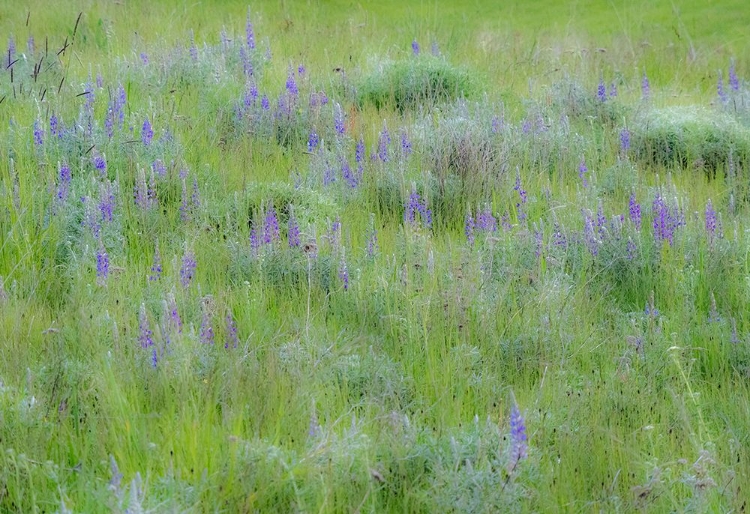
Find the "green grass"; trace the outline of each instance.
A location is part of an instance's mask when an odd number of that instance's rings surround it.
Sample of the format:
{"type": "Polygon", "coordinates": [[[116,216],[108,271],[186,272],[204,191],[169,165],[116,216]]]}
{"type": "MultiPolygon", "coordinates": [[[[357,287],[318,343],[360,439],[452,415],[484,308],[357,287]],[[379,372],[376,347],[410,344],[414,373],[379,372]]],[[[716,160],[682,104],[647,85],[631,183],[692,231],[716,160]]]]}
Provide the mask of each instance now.
{"type": "Polygon", "coordinates": [[[15,38],[17,62],[0,73],[0,242],[0,511],[5,512],[707,512],[743,511],[750,486],[750,321],[748,317],[748,98],[750,13],[739,0],[712,4],[682,2],[379,2],[371,4],[289,2],[197,4],[137,1],[0,4],[0,33],[15,38]],[[255,31],[255,50],[246,45],[245,22],[248,12],[255,31]],[[619,92],[603,101],[596,95],[599,81],[619,92]],[[141,140],[145,118],[155,131],[149,146],[141,140]],[[731,64],[741,80],[736,91],[728,81],[731,64]],[[185,257],[193,254],[197,265],[187,278],[185,257]],[[623,128],[631,133],[630,149],[620,147],[623,128]],[[716,95],[720,71],[728,99],[716,95]],[[127,95],[119,125],[119,87],[127,95]],[[648,98],[640,90],[644,73],[651,83],[648,98]],[[638,227],[630,197],[638,202],[642,219],[638,227]],[[106,158],[107,171],[96,169],[94,156],[106,158]],[[34,125],[43,130],[43,144],[35,144],[34,125]],[[63,132],[51,133],[52,114],[63,132]],[[300,92],[288,93],[290,74],[300,92]],[[278,227],[266,219],[273,206],[278,227]],[[299,246],[288,245],[299,228],[299,246]]]}

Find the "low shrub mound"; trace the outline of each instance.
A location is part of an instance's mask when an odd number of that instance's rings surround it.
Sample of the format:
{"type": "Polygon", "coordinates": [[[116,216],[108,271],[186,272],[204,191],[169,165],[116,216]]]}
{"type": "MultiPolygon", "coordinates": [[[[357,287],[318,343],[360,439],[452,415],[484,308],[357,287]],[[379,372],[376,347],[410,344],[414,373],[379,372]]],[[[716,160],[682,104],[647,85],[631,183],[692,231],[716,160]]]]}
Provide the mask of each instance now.
{"type": "Polygon", "coordinates": [[[379,109],[390,106],[400,111],[421,108],[462,97],[469,96],[474,89],[474,81],[468,71],[454,66],[442,58],[426,55],[403,61],[391,62],[383,65],[363,80],[357,89],[359,106],[369,103],[379,109]]]}
{"type": "Polygon", "coordinates": [[[668,166],[676,164],[683,167],[691,167],[705,170],[711,174],[727,166],[730,160],[741,167],[745,163],[750,155],[750,130],[737,122],[735,118],[723,113],[695,107],[675,106],[648,110],[637,119],[632,131],[632,152],[637,159],[648,165],[659,165],[668,166]]]}

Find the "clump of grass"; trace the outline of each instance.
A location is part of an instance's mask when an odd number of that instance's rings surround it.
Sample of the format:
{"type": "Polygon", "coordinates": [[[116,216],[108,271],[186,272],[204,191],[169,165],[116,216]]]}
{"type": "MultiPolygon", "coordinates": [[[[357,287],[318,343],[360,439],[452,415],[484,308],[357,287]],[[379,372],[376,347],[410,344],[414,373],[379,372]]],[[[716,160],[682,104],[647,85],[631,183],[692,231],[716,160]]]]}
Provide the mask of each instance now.
{"type": "Polygon", "coordinates": [[[364,79],[358,88],[358,102],[360,106],[369,103],[379,109],[391,107],[401,111],[417,109],[471,95],[475,88],[475,81],[467,70],[455,66],[442,58],[424,55],[407,60],[385,63],[364,79]]]}
{"type": "Polygon", "coordinates": [[[627,115],[627,108],[614,97],[608,96],[605,88],[599,93],[596,87],[587,88],[576,81],[569,79],[552,85],[549,92],[549,99],[553,109],[566,115],[572,119],[594,119],[607,126],[613,126],[627,115]]]}
{"type": "Polygon", "coordinates": [[[649,109],[636,120],[632,128],[632,152],[637,159],[647,165],[692,167],[698,169],[705,169],[707,173],[713,173],[729,164],[730,154],[740,166],[744,165],[750,155],[750,131],[729,115],[692,106],[673,106],[673,107],[649,109]]]}

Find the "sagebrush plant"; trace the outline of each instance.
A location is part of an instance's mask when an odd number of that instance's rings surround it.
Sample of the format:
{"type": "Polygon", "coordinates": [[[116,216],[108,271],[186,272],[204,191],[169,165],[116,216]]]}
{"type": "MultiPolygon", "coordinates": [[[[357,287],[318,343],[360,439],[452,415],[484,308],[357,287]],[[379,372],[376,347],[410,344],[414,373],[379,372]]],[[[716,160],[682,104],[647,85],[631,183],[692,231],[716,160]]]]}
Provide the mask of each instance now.
{"type": "Polygon", "coordinates": [[[0,509],[4,512],[318,511],[323,512],[742,511],[749,486],[747,403],[750,365],[747,306],[748,154],[747,10],[740,4],[720,10],[698,3],[619,6],[596,1],[583,11],[552,1],[528,11],[489,2],[477,9],[388,1],[356,9],[302,2],[253,5],[229,3],[207,9],[168,2],[89,2],[84,10],[34,0],[22,11],[5,8],[0,27],[0,121],[6,129],[0,144],[0,405],[0,509]]]}

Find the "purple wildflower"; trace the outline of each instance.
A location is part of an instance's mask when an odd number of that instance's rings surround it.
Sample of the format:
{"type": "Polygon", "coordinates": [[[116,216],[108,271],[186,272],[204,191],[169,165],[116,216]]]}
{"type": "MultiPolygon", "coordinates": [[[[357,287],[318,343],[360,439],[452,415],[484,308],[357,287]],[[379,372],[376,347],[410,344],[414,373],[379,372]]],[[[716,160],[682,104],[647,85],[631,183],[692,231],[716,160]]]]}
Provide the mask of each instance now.
{"type": "Polygon", "coordinates": [[[225,349],[233,348],[237,348],[239,344],[239,341],[237,333],[237,327],[232,315],[228,312],[225,317],[225,325],[226,333],[225,346],[224,344],[225,349]]]}
{"type": "Polygon", "coordinates": [[[253,25],[250,18],[250,14],[248,10],[246,21],[246,42],[248,49],[253,50],[256,48],[255,42],[255,37],[253,25]]]}
{"type": "Polygon", "coordinates": [[[261,105],[262,109],[266,111],[270,110],[270,102],[268,96],[264,94],[261,99],[261,105]]]}
{"type": "Polygon", "coordinates": [[[263,244],[269,245],[279,239],[279,226],[276,211],[272,205],[268,207],[265,215],[263,227],[263,244]]]}
{"type": "Polygon", "coordinates": [[[60,130],[59,123],[57,116],[53,113],[50,118],[50,136],[56,136],[60,139],[62,136],[62,131],[60,130]]]}
{"type": "Polygon", "coordinates": [[[214,332],[212,324],[212,321],[208,306],[204,306],[202,315],[202,319],[200,327],[199,337],[201,343],[209,345],[213,345],[215,340],[214,332]]]}
{"type": "Polygon", "coordinates": [[[151,273],[148,278],[149,281],[156,281],[160,279],[163,269],[161,260],[161,256],[158,243],[155,245],[155,250],[153,259],[153,263],[150,269],[151,273]]]}
{"type": "Polygon", "coordinates": [[[378,151],[377,156],[382,162],[386,162],[389,160],[388,155],[388,147],[391,141],[391,139],[387,127],[386,123],[384,121],[383,129],[379,137],[378,146],[378,151]]]}
{"type": "Polygon", "coordinates": [[[358,184],[358,176],[352,171],[348,161],[342,158],[342,177],[345,182],[352,188],[356,188],[358,184]]]}
{"type": "Polygon", "coordinates": [[[190,43],[189,52],[191,57],[193,61],[197,61],[198,59],[198,50],[195,43],[194,34],[193,30],[191,28],[189,40],[190,38],[190,43]]]}
{"type": "Polygon", "coordinates": [[[586,177],[587,172],[588,174],[588,169],[586,165],[585,160],[583,157],[582,159],[579,166],[579,177],[582,181],[584,189],[588,187],[588,181],[586,177]]]}
{"type": "Polygon", "coordinates": [[[721,103],[726,103],[730,100],[724,88],[723,76],[720,70],[717,83],[717,94],[721,103]]]}
{"type": "Polygon", "coordinates": [[[597,97],[600,102],[604,102],[607,100],[607,96],[606,87],[603,78],[600,78],[600,80],[597,89],[597,97]]]}
{"type": "Polygon", "coordinates": [[[641,83],[642,94],[642,98],[647,100],[650,96],[650,83],[648,78],[646,74],[644,73],[641,83]]]}
{"type": "Polygon", "coordinates": [[[340,104],[336,103],[334,105],[334,127],[337,134],[342,135],[345,133],[345,123],[344,114],[340,104]]]}
{"type": "Polygon", "coordinates": [[[623,128],[620,132],[620,148],[622,153],[626,154],[630,148],[631,141],[630,132],[627,128],[623,128]]]}
{"type": "Polygon", "coordinates": [[[594,258],[598,255],[600,241],[597,237],[594,220],[588,211],[584,210],[582,213],[584,217],[584,240],[589,251],[594,258]]]}
{"type": "Polygon", "coordinates": [[[149,60],[148,56],[145,52],[141,52],[140,54],[140,58],[142,63],[144,66],[149,64],[149,60]]]}
{"type": "Polygon", "coordinates": [[[39,120],[35,120],[33,126],[33,130],[34,142],[36,146],[41,146],[43,143],[43,138],[44,132],[41,127],[39,120]]]}
{"type": "Polygon", "coordinates": [[[635,258],[637,250],[637,247],[634,241],[630,238],[628,238],[628,241],[626,247],[626,258],[630,261],[631,261],[635,258]]]}
{"type": "Polygon", "coordinates": [[[157,159],[151,164],[151,169],[160,177],[166,177],[166,173],[167,171],[166,166],[161,159],[157,159]]]}
{"type": "Polygon", "coordinates": [[[508,464],[508,472],[512,473],[520,462],[527,457],[528,448],[525,421],[516,404],[511,410],[510,419],[510,458],[508,464]]]}
{"type": "Polygon", "coordinates": [[[520,223],[526,219],[526,214],[523,207],[527,201],[527,192],[522,188],[521,181],[520,172],[518,172],[516,178],[515,185],[513,189],[518,193],[519,199],[516,204],[517,213],[517,217],[520,223]]]}
{"type": "Polygon", "coordinates": [[[732,61],[729,68],[729,82],[730,88],[734,91],[739,91],[739,80],[736,72],[734,63],[732,61]]]}
{"type": "Polygon", "coordinates": [[[96,270],[97,281],[101,286],[105,283],[107,278],[109,274],[109,257],[104,247],[100,241],[99,251],[98,249],[96,259],[97,263],[96,270]]]}
{"type": "Polygon", "coordinates": [[[180,271],[180,279],[182,287],[186,288],[189,287],[194,277],[197,266],[194,253],[187,248],[182,259],[182,265],[180,271]]]}
{"type": "Polygon", "coordinates": [[[290,248],[297,248],[301,245],[300,234],[300,230],[299,225],[294,215],[290,213],[288,221],[287,233],[288,235],[288,244],[290,248]]]}
{"type": "Polygon", "coordinates": [[[70,167],[66,164],[60,164],[59,167],[59,177],[57,195],[57,200],[64,202],[67,198],[72,178],[70,167]]]}
{"type": "Polygon", "coordinates": [[[641,215],[641,207],[636,198],[635,193],[631,193],[629,201],[629,217],[631,221],[635,227],[637,231],[640,231],[642,222],[641,215]]]}
{"type": "Polygon", "coordinates": [[[345,258],[345,253],[342,248],[338,271],[338,276],[342,283],[344,290],[347,291],[349,286],[349,276],[348,267],[345,258]]]}
{"type": "Polygon", "coordinates": [[[473,247],[475,240],[474,231],[475,227],[475,223],[474,219],[471,214],[471,212],[468,212],[465,218],[464,230],[466,235],[467,241],[470,247],[473,247]]]}
{"type": "Polygon", "coordinates": [[[97,152],[96,151],[92,157],[91,161],[94,167],[99,173],[100,177],[105,177],[107,174],[107,163],[103,155],[102,155],[97,152]]]}
{"type": "Polygon", "coordinates": [[[33,35],[29,35],[28,39],[27,40],[27,49],[30,56],[33,56],[35,52],[35,41],[33,35]]]}
{"type": "Polygon", "coordinates": [[[609,94],[610,98],[614,98],[617,97],[618,93],[617,87],[615,82],[613,81],[610,86],[610,90],[609,94]]]}
{"type": "Polygon", "coordinates": [[[173,332],[182,333],[182,320],[179,314],[175,297],[173,293],[169,293],[167,299],[164,303],[164,322],[168,332],[173,332]]]}
{"type": "Polygon", "coordinates": [[[416,39],[412,41],[411,46],[414,56],[419,55],[420,51],[420,46],[416,39]]]}
{"type": "Polygon", "coordinates": [[[257,255],[259,249],[261,244],[260,239],[258,235],[258,232],[255,226],[252,226],[250,230],[249,238],[251,250],[253,255],[257,255]]]}
{"type": "Polygon", "coordinates": [[[356,145],[355,152],[355,161],[359,164],[364,163],[365,151],[365,144],[361,136],[356,145]]]}
{"type": "Polygon", "coordinates": [[[116,196],[110,181],[106,181],[100,185],[100,195],[98,207],[101,214],[102,221],[111,222],[113,218],[116,196]]]}
{"type": "Polygon", "coordinates": [[[412,152],[412,144],[408,137],[407,131],[402,130],[400,135],[401,143],[401,153],[404,158],[408,157],[412,152]]]}
{"type": "Polygon", "coordinates": [[[318,135],[315,130],[316,129],[312,129],[309,135],[307,147],[308,148],[308,152],[312,153],[316,148],[318,148],[319,143],[319,139],[318,135]]]}
{"type": "Polygon", "coordinates": [[[716,236],[717,222],[717,218],[716,213],[713,207],[710,198],[706,204],[705,211],[705,227],[708,238],[710,244],[713,244],[714,239],[716,236]]]}
{"type": "Polygon", "coordinates": [[[153,136],[153,131],[152,127],[148,118],[146,118],[142,126],[141,138],[144,146],[148,146],[151,144],[153,136]]]}
{"type": "Polygon", "coordinates": [[[153,333],[150,328],[146,308],[144,303],[142,303],[140,308],[139,317],[139,334],[138,338],[141,348],[145,349],[155,345],[152,337],[153,333]]]}
{"type": "Polygon", "coordinates": [[[295,97],[299,94],[299,90],[296,82],[294,70],[290,67],[286,83],[286,89],[289,94],[295,97]]]}
{"type": "Polygon", "coordinates": [[[406,206],[404,216],[404,221],[411,225],[416,225],[416,215],[419,214],[422,224],[425,228],[430,228],[432,223],[432,214],[431,210],[427,208],[426,200],[422,199],[416,190],[416,187],[413,187],[406,206]]]}
{"type": "Polygon", "coordinates": [[[478,212],[476,219],[476,228],[482,231],[487,232],[493,232],[497,231],[497,221],[493,214],[489,205],[485,205],[485,208],[481,211],[478,212]]]}

